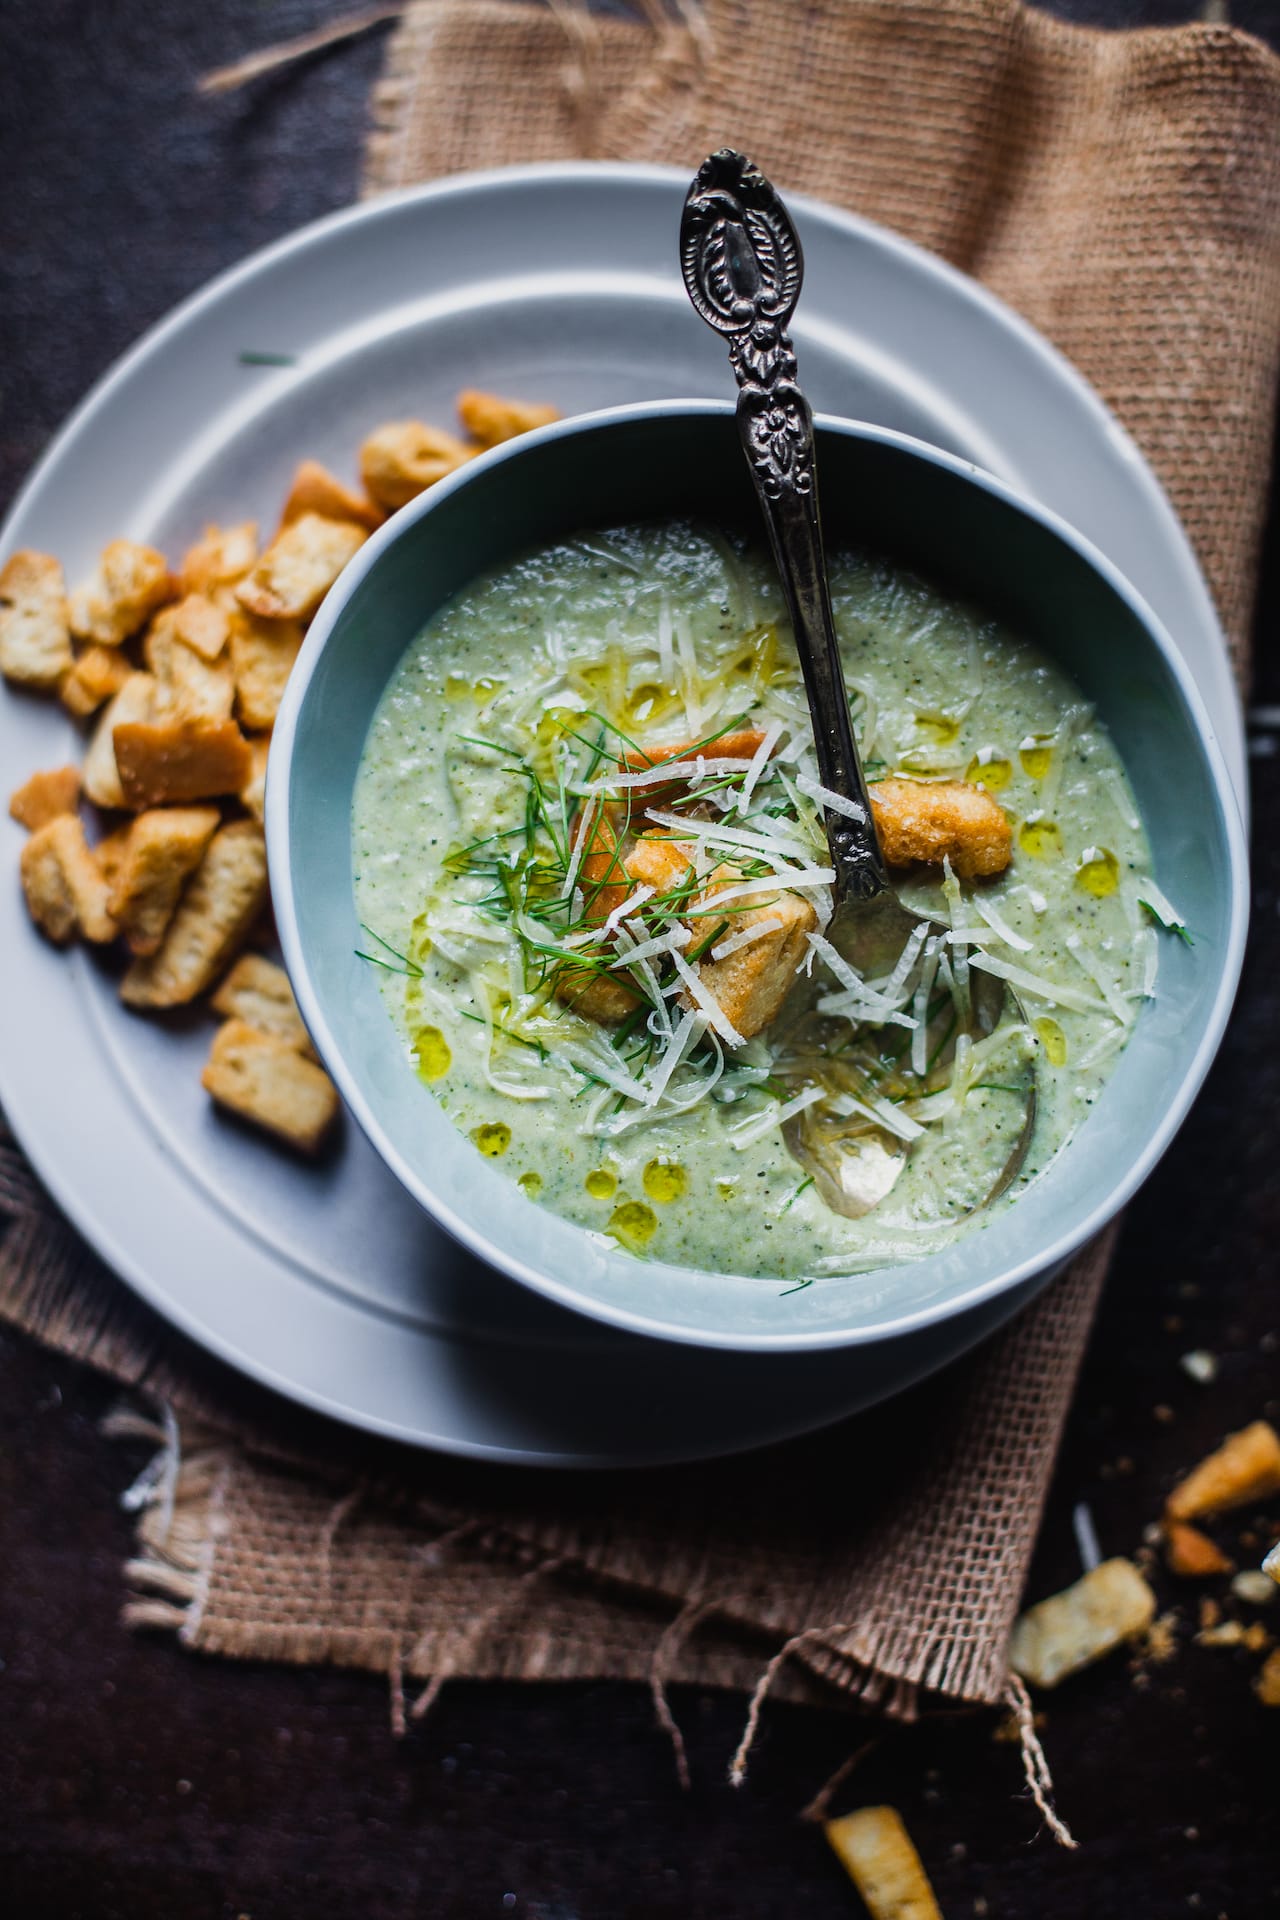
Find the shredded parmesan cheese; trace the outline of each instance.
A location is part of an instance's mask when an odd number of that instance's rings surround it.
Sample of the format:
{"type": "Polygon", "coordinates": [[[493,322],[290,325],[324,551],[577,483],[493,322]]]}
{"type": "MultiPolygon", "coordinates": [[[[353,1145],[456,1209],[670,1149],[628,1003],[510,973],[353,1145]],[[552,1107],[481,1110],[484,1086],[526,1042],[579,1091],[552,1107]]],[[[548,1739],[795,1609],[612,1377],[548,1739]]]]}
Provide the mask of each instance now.
{"type": "Polygon", "coordinates": [[[757,783],[783,731],[783,723],[775,718],[768,726],[761,742],[749,766],[738,801],[737,810],[743,816],[747,811],[757,783]]]}
{"type": "Polygon", "coordinates": [[[713,946],[710,951],[712,960],[720,961],[771,932],[781,930],[785,924],[781,918],[767,917],[742,929],[713,946]]]}
{"type": "Polygon", "coordinates": [[[1111,1013],[1106,1002],[1088,995],[985,953],[974,953],[971,962],[973,966],[1006,980],[1021,991],[1055,1005],[1060,1005],[1080,1012],[1111,1013]]]}
{"type": "Polygon", "coordinates": [[[866,812],[862,806],[824,786],[804,773],[797,773],[795,780],[797,787],[820,804],[824,810],[861,822],[866,821],[866,812]]]}
{"type": "Polygon", "coordinates": [[[1101,993],[1113,1017],[1123,1026],[1128,1026],[1134,1018],[1134,1011],[1114,984],[1108,979],[1097,958],[1085,951],[1078,935],[1072,933],[1065,942],[1067,950],[1080,968],[1101,993]]]}
{"type": "Polygon", "coordinates": [[[672,958],[679,978],[696,1004],[707,1016],[712,1026],[729,1045],[736,1048],[745,1044],[745,1038],[731,1022],[716,998],[704,985],[695,970],[689,967],[678,951],[672,949],[672,958]]]}
{"type": "Polygon", "coordinates": [[[1186,931],[1186,921],[1151,878],[1141,880],[1137,890],[1138,902],[1145,907],[1163,928],[1172,931],[1186,931]]]}
{"type": "Polygon", "coordinates": [[[599,938],[603,941],[608,940],[620,924],[634,914],[637,908],[650,898],[654,897],[655,889],[648,885],[640,885],[630,896],[611,911],[601,927],[599,938]]]}
{"type": "Polygon", "coordinates": [[[805,863],[809,858],[809,848],[797,838],[779,831],[752,831],[716,822],[704,822],[661,809],[646,809],[646,818],[656,824],[673,830],[672,837],[680,840],[701,841],[713,846],[733,850],[744,849],[769,856],[797,859],[805,863]]]}
{"type": "Polygon", "coordinates": [[[974,909],[991,930],[1006,944],[1018,951],[1029,952],[1033,950],[1033,944],[1013,929],[994,906],[980,895],[975,893],[971,903],[974,909]]]}
{"type": "Polygon", "coordinates": [[[797,1114],[825,1098],[824,1088],[810,1086],[782,1105],[775,1103],[763,1113],[738,1124],[729,1130],[730,1143],[735,1150],[742,1151],[797,1114]]]}

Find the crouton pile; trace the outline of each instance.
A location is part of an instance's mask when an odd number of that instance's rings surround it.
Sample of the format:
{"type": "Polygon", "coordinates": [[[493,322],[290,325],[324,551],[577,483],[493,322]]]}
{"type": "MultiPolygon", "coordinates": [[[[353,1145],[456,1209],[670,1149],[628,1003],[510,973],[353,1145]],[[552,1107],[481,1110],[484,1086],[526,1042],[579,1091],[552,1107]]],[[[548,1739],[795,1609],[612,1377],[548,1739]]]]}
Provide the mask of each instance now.
{"type": "Polygon", "coordinates": [[[25,549],[0,567],[0,674],[17,688],[58,698],[88,734],[83,762],[33,774],[10,796],[10,815],[29,832],[20,857],[20,879],[32,921],[57,946],[79,940],[123,953],[120,998],[138,1011],[165,1012],[203,999],[221,1021],[202,1080],[216,1103],[305,1154],[317,1152],[339,1117],[336,1091],[313,1054],[285,973],[261,952],[269,911],[263,808],[271,730],[307,625],[345,566],[385,517],[479,452],[558,417],[554,410],[468,389],[457,399],[465,440],[414,420],[380,426],[360,448],[361,492],[354,491],[312,459],[299,465],[274,536],[261,547],[255,523],[210,527],[174,568],[154,547],[121,538],[108,543],[91,578],[69,593],[57,558],[25,549]]]}

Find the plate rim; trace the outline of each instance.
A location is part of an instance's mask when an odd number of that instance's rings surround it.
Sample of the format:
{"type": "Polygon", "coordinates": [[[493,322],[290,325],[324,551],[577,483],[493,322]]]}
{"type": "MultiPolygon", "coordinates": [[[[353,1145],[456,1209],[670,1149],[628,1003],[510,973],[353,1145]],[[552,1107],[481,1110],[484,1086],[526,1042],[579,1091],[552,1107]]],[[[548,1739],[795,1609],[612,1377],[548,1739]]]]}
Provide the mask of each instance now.
{"type": "MultiPolygon", "coordinates": [[[[477,170],[406,188],[330,212],[262,246],[205,281],[152,324],[95,380],[49,441],[13,497],[0,530],[0,553],[9,549],[12,529],[37,501],[45,482],[101,409],[144,368],[148,360],[218,302],[351,227],[372,226],[413,206],[511,187],[651,185],[667,189],[687,182],[681,168],[650,164],[569,161],[477,170]]],[[[461,1456],[523,1464],[624,1465],[616,1456],[536,1453],[405,1428],[367,1409],[355,1410],[255,1359],[230,1337],[211,1328],[180,1299],[164,1289],[98,1219],[79,1181],[62,1172],[57,1157],[31,1151],[23,1136],[21,1108],[5,1102],[15,1136],[63,1211],[106,1262],[146,1303],[198,1345],[275,1392],[355,1428],[461,1456]]],[[[983,285],[892,230],[808,196],[793,195],[794,203],[812,217],[906,263],[1017,337],[1054,380],[1067,382],[1109,440],[1121,435],[1141,489],[1174,536],[1203,593],[1224,659],[1226,646],[1194,554],[1154,473],[1094,389],[1045,337],[983,285]]],[[[352,1300],[346,1309],[363,1319],[366,1312],[352,1300]]],[[[423,1337],[434,1342],[449,1336],[424,1330],[423,1337]]],[[[655,1456],[627,1455],[636,1465],[655,1456]]],[[[0,1083],[10,1078],[0,1059],[0,1083]]],[[[1010,1314],[1021,1303],[1010,1295],[1010,1314]]]]}

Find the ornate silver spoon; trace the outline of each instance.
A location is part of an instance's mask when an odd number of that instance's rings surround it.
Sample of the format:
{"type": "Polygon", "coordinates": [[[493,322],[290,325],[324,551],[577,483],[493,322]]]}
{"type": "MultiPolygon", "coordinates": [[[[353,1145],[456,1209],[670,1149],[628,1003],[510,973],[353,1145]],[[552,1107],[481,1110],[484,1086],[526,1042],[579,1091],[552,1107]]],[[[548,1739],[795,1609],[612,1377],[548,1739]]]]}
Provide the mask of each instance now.
{"type": "MultiPolygon", "coordinates": [[[[823,814],[835,876],[836,910],[826,936],[864,975],[889,969],[923,919],[901,903],[888,877],[852,726],[832,610],[819,514],[812,410],[797,381],[797,362],[787,328],[802,288],[803,261],[799,238],[781,200],[760,169],[741,153],[725,148],[705,160],[687,194],[680,231],[680,257],[688,297],[704,321],[725,338],[739,390],[737,420],[788,607],[804,679],[821,784],[844,804],[823,814]]],[[[815,1121],[789,1129],[788,1144],[812,1171],[829,1205],[856,1216],[867,1211],[887,1194],[906,1162],[905,1143],[880,1129],[845,1130],[838,1177],[831,1172],[830,1143],[813,1139],[815,1121]]],[[[973,1024],[982,1035],[993,1032],[1007,1009],[1025,1021],[1015,995],[993,976],[974,970],[973,1024]]],[[[1034,1072],[1027,1070],[1023,1124],[996,1181],[963,1210],[984,1204],[1008,1187],[1024,1160],[1036,1117],[1034,1072]]],[[[809,1052],[822,1052],[820,1037],[810,1034],[809,1052]]]]}

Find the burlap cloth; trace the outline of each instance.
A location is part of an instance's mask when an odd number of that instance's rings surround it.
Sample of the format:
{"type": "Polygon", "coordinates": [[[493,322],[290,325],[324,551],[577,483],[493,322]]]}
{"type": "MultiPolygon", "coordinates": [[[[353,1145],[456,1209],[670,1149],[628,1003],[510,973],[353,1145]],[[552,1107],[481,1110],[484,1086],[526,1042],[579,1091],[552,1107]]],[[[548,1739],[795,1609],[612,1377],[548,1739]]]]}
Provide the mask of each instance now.
{"type": "MultiPolygon", "coordinates": [[[[1097,1246],[999,1338],[941,1378],[827,1436],[693,1471],[581,1477],[477,1467],[380,1448],[242,1388],[143,1310],[58,1220],[12,1143],[0,1144],[0,1315],[154,1396],[157,1461],[134,1495],[142,1514],[127,1617],[209,1653],[377,1668],[392,1676],[393,1718],[424,1708],[447,1676],[648,1678],[665,1713],[664,1679],[751,1688],[765,1671],[782,1692],[912,1712],[930,1698],[993,1704],[1007,1695],[1005,1650],[1107,1255],[1097,1246]]],[[[886,223],[975,274],[1039,325],[1100,389],[1152,461],[1189,529],[1242,662],[1267,478],[1280,330],[1280,62],[1251,38],[1217,26],[1119,35],[1069,28],[1012,0],[715,0],[594,23],[576,8],[477,0],[417,0],[393,38],[368,150],[369,193],[469,167],[567,156],[697,162],[725,141],[746,145],[784,187],[815,193],[886,223]]]]}

